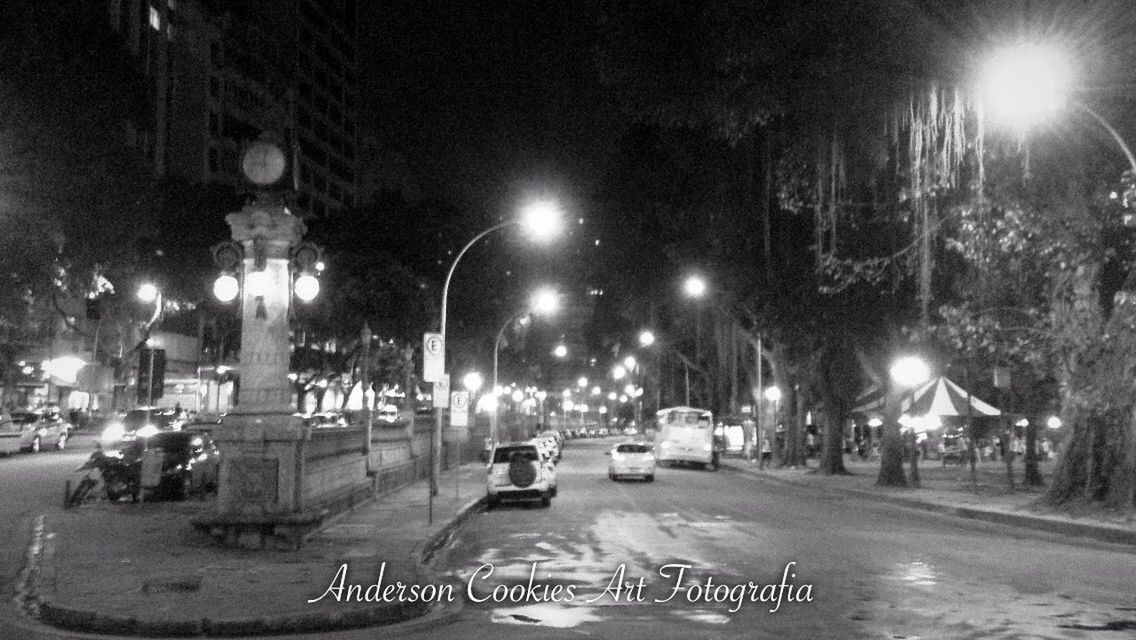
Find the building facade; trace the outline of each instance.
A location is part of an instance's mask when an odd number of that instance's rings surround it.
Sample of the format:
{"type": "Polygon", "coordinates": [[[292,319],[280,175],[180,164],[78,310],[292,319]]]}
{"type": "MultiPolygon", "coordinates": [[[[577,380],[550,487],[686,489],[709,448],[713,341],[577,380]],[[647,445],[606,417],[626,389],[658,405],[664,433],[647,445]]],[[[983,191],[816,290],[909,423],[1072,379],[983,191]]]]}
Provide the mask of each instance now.
{"type": "Polygon", "coordinates": [[[239,156],[244,144],[267,131],[282,135],[293,152],[295,197],[292,207],[296,215],[325,217],[355,205],[359,190],[358,75],[356,0],[276,0],[269,2],[230,0],[107,0],[107,18],[147,77],[149,100],[146,120],[128,124],[130,142],[149,160],[156,175],[181,177],[192,183],[240,184],[239,156]]]}

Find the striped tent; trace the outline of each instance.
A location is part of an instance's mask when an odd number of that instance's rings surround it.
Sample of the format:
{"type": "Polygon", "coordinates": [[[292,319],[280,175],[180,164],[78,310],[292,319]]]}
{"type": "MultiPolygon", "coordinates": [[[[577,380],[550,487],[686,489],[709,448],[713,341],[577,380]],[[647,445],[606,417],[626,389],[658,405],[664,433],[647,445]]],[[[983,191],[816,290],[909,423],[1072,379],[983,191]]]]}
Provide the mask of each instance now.
{"type": "MultiPolygon", "coordinates": [[[[916,390],[912,396],[913,400],[907,399],[901,404],[905,413],[916,416],[932,415],[937,416],[968,416],[967,391],[945,377],[937,377],[916,390]]],[[[970,395],[970,414],[977,416],[997,416],[1002,414],[1000,410],[972,395],[970,395]]]]}
{"type": "Polygon", "coordinates": [[[884,399],[883,394],[877,386],[873,384],[858,395],[853,404],[852,413],[857,414],[872,415],[882,412],[884,407],[884,399]]]}

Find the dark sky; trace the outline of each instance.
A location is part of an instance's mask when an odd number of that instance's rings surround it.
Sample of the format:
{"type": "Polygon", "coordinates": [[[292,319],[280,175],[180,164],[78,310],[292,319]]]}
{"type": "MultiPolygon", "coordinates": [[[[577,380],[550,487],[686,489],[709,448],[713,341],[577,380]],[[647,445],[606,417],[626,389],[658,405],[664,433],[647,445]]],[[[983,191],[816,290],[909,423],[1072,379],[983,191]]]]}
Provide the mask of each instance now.
{"type": "Polygon", "coordinates": [[[619,131],[618,109],[598,84],[590,53],[597,13],[592,2],[463,2],[424,0],[394,0],[389,2],[363,3],[361,75],[368,84],[364,95],[381,147],[397,151],[407,160],[421,190],[492,211],[508,207],[532,191],[550,191],[575,204],[583,200],[619,131]]]}

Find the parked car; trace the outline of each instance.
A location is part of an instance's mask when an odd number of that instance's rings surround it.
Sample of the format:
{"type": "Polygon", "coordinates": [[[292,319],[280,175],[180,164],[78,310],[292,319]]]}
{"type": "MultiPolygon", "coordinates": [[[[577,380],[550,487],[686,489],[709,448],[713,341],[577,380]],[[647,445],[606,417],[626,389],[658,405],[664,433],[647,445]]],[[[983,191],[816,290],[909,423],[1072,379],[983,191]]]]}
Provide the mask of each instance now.
{"type": "Polygon", "coordinates": [[[536,442],[532,441],[503,443],[495,446],[487,470],[486,488],[487,492],[487,507],[491,508],[506,500],[539,500],[544,507],[550,506],[556,486],[554,465],[541,454],[536,442]]]}
{"type": "Polygon", "coordinates": [[[179,431],[187,422],[186,412],[171,408],[145,407],[138,407],[127,411],[120,419],[111,420],[104,429],[101,436],[102,446],[111,447],[116,447],[140,437],[147,437],[163,431],[179,431]]]}
{"type": "Polygon", "coordinates": [[[138,476],[137,485],[143,487],[143,500],[158,499],[178,500],[217,489],[219,474],[219,455],[216,445],[208,434],[195,430],[161,432],[146,438],[139,438],[129,443],[122,452],[123,463],[129,466],[138,476]],[[153,478],[148,477],[147,468],[148,460],[157,459],[150,463],[156,467],[153,478]]]}
{"type": "Polygon", "coordinates": [[[610,479],[615,480],[625,477],[634,476],[641,477],[648,482],[653,482],[656,468],[656,461],[652,444],[648,442],[636,441],[617,444],[608,453],[609,459],[608,474],[610,479]]]}
{"type": "Polygon", "coordinates": [[[27,411],[19,411],[11,413],[11,418],[0,423],[0,453],[11,453],[22,451],[37,453],[46,447],[53,447],[57,449],[64,449],[72,426],[56,411],[39,412],[27,411]]]}

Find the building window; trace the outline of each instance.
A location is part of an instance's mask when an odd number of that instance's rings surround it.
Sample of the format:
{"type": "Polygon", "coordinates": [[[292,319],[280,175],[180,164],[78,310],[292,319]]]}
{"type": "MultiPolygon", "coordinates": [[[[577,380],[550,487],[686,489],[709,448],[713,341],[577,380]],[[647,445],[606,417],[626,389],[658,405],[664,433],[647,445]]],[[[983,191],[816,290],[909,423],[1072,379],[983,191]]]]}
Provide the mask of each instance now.
{"type": "Polygon", "coordinates": [[[155,7],[151,6],[149,8],[149,21],[150,25],[154,30],[159,31],[161,30],[161,17],[159,11],[155,7]]]}

